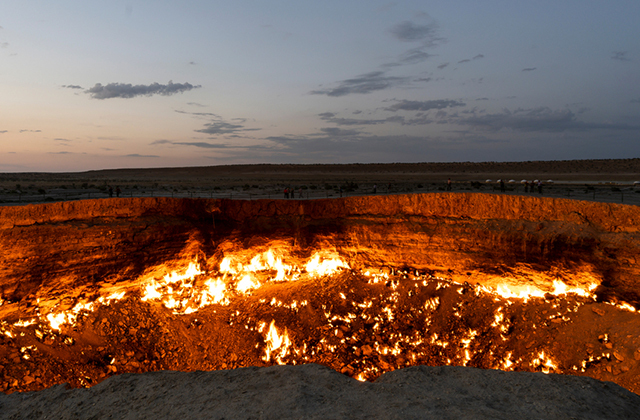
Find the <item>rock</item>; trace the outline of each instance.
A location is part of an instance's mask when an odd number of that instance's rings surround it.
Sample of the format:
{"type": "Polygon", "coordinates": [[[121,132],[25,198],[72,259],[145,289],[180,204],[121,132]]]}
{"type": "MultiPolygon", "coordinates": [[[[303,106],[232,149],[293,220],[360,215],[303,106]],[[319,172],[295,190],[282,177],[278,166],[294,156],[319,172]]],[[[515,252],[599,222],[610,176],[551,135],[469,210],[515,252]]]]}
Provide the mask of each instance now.
{"type": "Polygon", "coordinates": [[[600,316],[604,316],[605,314],[605,313],[604,309],[599,308],[595,306],[592,306],[591,308],[593,312],[599,315],[600,316]]]}
{"type": "Polygon", "coordinates": [[[276,419],[410,419],[443,418],[487,419],[550,420],[574,418],[587,419],[617,419],[636,418],[640,408],[640,397],[614,384],[601,382],[590,378],[522,372],[509,372],[458,367],[435,367],[419,366],[386,373],[373,383],[363,383],[322,366],[304,365],[300,366],[279,366],[208,372],[158,372],[116,375],[88,389],[67,389],[63,384],[39,392],[0,394],[0,420],[19,419],[51,418],[62,420],[100,418],[154,419],[152,420],[211,418],[231,420],[253,418],[276,419]]]}
{"type": "Polygon", "coordinates": [[[613,347],[613,343],[609,342],[607,342],[606,344],[605,342],[605,347],[608,349],[612,349],[613,347]]]}
{"type": "Polygon", "coordinates": [[[621,362],[625,360],[623,356],[617,351],[614,351],[613,354],[616,359],[621,362]]]}

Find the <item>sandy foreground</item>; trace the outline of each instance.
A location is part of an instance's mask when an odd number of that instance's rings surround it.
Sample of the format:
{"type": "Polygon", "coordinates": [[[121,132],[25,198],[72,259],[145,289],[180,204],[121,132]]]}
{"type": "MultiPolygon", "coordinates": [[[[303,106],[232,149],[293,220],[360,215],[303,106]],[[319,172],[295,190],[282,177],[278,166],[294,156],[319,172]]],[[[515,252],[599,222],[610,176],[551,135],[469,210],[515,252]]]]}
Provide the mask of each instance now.
{"type": "Polygon", "coordinates": [[[0,419],[201,419],[429,419],[640,419],[640,397],[610,382],[601,382],[590,378],[526,372],[508,372],[459,367],[411,367],[383,374],[375,383],[360,382],[322,366],[312,364],[300,366],[275,366],[263,368],[254,367],[223,371],[185,373],[168,371],[114,376],[89,389],[67,389],[63,384],[43,391],[0,395],[0,419]]]}

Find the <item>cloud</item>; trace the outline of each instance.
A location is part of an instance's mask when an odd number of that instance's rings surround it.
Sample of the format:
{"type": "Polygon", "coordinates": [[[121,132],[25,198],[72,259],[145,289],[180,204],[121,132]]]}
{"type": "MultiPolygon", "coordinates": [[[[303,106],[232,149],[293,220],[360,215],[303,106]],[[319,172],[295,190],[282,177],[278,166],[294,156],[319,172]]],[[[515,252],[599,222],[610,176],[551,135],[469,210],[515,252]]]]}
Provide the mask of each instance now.
{"type": "Polygon", "coordinates": [[[215,135],[234,134],[242,132],[251,131],[258,131],[262,129],[258,128],[245,128],[243,124],[246,120],[244,119],[236,119],[233,121],[238,121],[238,123],[232,123],[220,120],[218,121],[213,121],[209,123],[205,124],[205,128],[195,131],[211,135],[215,135]]]}
{"type": "Polygon", "coordinates": [[[383,71],[376,71],[360,75],[354,78],[341,81],[338,86],[334,88],[311,91],[310,94],[318,94],[336,97],[352,94],[366,94],[385,89],[407,82],[409,78],[403,77],[387,76],[383,71]]]}
{"type": "Polygon", "coordinates": [[[0,134],[3,134],[8,132],[8,130],[0,130],[0,134]]]}
{"type": "Polygon", "coordinates": [[[631,61],[627,56],[627,52],[625,51],[614,51],[611,58],[615,60],[622,61],[631,61]]]}
{"type": "Polygon", "coordinates": [[[429,54],[420,48],[416,48],[407,51],[400,56],[398,64],[415,64],[423,62],[430,58],[434,56],[433,54],[429,54]]]}
{"type": "Polygon", "coordinates": [[[196,142],[172,142],[172,144],[177,145],[183,145],[196,147],[200,148],[215,149],[224,149],[229,147],[228,145],[219,143],[196,142]]]}
{"type": "Polygon", "coordinates": [[[441,70],[448,66],[451,63],[447,62],[445,63],[443,63],[438,66],[436,67],[441,70]]]}
{"type": "MultiPolygon", "coordinates": [[[[337,117],[335,113],[327,112],[325,113],[319,114],[320,119],[333,124],[346,126],[363,125],[376,125],[388,123],[393,123],[403,125],[424,125],[434,122],[425,115],[418,115],[414,118],[406,118],[402,116],[393,116],[381,119],[358,119],[337,117]]],[[[348,130],[344,130],[343,133],[347,131],[348,130]]]]}
{"type": "Polygon", "coordinates": [[[63,88],[76,89],[84,89],[81,86],[77,85],[62,85],[63,88]]]}
{"type": "Polygon", "coordinates": [[[9,43],[5,42],[1,42],[3,43],[0,43],[0,47],[3,48],[7,48],[9,47],[9,43]]]}
{"type": "Polygon", "coordinates": [[[347,130],[335,127],[327,127],[325,128],[321,128],[320,130],[322,131],[322,135],[327,135],[335,137],[353,136],[362,133],[358,130],[347,129],[347,130]]]}
{"type": "Polygon", "coordinates": [[[197,117],[212,117],[216,119],[222,119],[222,117],[217,114],[213,113],[195,112],[190,112],[179,110],[175,110],[176,113],[178,113],[190,115],[197,117]]]}
{"type": "Polygon", "coordinates": [[[533,68],[526,68],[522,69],[522,72],[528,72],[533,71],[537,69],[536,67],[531,67],[533,68]]]}
{"type": "Polygon", "coordinates": [[[94,99],[129,98],[140,96],[145,96],[160,95],[167,96],[202,87],[198,85],[195,86],[189,83],[174,83],[170,81],[166,85],[155,83],[148,85],[136,85],[121,83],[111,83],[104,86],[98,83],[93,87],[85,91],[94,99]]]}
{"type": "Polygon", "coordinates": [[[443,99],[439,100],[416,101],[404,100],[397,101],[397,103],[384,109],[388,111],[395,112],[400,110],[413,111],[426,111],[434,109],[441,109],[455,107],[465,106],[466,104],[460,101],[443,99]]]}
{"type": "Polygon", "coordinates": [[[199,107],[206,107],[208,106],[199,103],[193,102],[188,102],[187,105],[199,107]]]}
{"type": "Polygon", "coordinates": [[[469,59],[464,59],[457,62],[459,64],[468,62],[472,61],[469,59]]]}
{"type": "Polygon", "coordinates": [[[142,158],[158,158],[161,156],[155,155],[144,155],[135,153],[133,154],[129,154],[121,156],[123,157],[127,157],[142,158]]]}
{"type": "Polygon", "coordinates": [[[484,56],[483,54],[479,54],[475,56],[471,59],[474,60],[480,59],[485,57],[484,56]]]}
{"type": "Polygon", "coordinates": [[[404,21],[397,24],[390,29],[391,34],[398,40],[406,42],[413,42],[420,41],[424,47],[433,47],[445,40],[438,35],[438,27],[436,23],[431,23],[423,25],[414,23],[410,21],[404,21]]]}
{"type": "Polygon", "coordinates": [[[19,130],[19,133],[30,132],[36,133],[37,132],[41,132],[41,130],[32,130],[26,129],[23,129],[19,130]]]}
{"type": "Polygon", "coordinates": [[[531,109],[517,109],[513,111],[505,110],[499,113],[479,115],[473,114],[468,117],[456,117],[449,119],[448,123],[471,126],[476,129],[492,131],[509,130],[524,132],[553,132],[599,130],[607,130],[640,131],[640,125],[634,126],[626,124],[600,123],[591,123],[578,121],[575,114],[568,109],[560,110],[553,110],[547,107],[539,107],[531,109]]]}
{"type": "Polygon", "coordinates": [[[629,102],[634,103],[640,103],[640,98],[636,99],[633,99],[629,102]]]}

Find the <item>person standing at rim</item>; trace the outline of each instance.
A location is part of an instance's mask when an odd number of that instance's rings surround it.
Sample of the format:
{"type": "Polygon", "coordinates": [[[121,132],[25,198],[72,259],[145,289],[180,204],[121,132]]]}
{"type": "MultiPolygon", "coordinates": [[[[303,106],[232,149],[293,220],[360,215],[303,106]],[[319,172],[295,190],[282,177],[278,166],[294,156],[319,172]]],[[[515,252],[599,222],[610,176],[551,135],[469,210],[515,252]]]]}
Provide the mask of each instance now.
{"type": "Polygon", "coordinates": [[[450,178],[448,178],[447,183],[447,191],[451,191],[452,189],[452,182],[450,178]]]}

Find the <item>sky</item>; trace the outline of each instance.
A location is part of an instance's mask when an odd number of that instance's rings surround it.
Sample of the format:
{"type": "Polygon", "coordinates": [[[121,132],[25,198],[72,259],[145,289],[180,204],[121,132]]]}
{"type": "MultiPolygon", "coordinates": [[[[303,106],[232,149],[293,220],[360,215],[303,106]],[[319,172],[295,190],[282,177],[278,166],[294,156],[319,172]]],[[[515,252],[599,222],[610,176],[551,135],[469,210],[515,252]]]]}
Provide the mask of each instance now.
{"type": "Polygon", "coordinates": [[[72,172],[98,169],[196,166],[262,163],[357,163],[507,161],[640,158],[640,2],[636,0],[544,0],[422,1],[332,0],[316,1],[198,0],[6,0],[0,3],[0,172],[72,172]]]}

